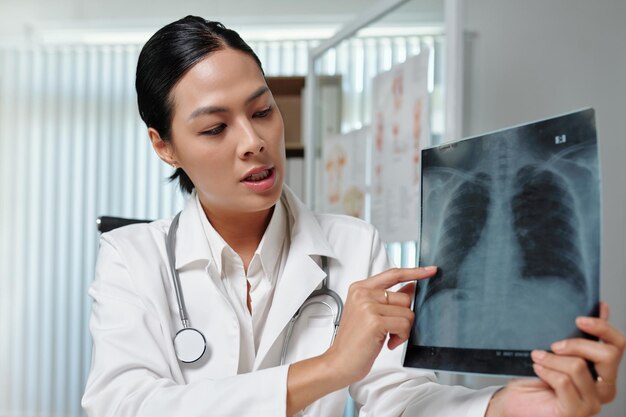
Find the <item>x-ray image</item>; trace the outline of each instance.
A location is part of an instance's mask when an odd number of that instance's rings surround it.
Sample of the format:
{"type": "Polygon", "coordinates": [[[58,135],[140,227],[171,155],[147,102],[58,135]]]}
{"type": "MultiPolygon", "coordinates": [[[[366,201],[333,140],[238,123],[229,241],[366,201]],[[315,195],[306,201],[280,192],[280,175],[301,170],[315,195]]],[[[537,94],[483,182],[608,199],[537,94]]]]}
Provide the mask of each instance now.
{"type": "Polygon", "coordinates": [[[576,316],[597,314],[600,249],[600,183],[594,111],[588,110],[423,150],[422,155],[422,223],[420,245],[420,265],[438,265],[439,273],[429,280],[421,281],[414,302],[416,316],[405,363],[409,366],[488,373],[527,374],[530,368],[528,350],[549,348],[552,342],[568,337],[581,336],[575,325],[576,316]],[[519,359],[527,362],[527,370],[507,369],[506,363],[499,363],[496,370],[488,359],[504,356],[514,362],[519,359]],[[469,367],[465,362],[472,361],[472,353],[476,353],[478,362],[469,367]],[[410,346],[429,347],[430,350],[411,351],[410,346]]]}

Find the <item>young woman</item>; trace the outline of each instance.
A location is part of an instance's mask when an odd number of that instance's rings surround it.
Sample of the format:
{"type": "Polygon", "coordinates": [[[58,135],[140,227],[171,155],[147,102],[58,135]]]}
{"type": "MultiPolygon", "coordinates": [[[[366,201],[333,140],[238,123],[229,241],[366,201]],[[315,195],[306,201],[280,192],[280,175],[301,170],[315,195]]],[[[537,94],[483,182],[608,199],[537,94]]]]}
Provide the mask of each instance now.
{"type": "Polygon", "coordinates": [[[82,404],[90,416],[290,416],[300,412],[312,416],[341,416],[348,389],[364,416],[590,416],[615,397],[617,372],[626,342],[625,336],[607,322],[607,306],[602,307],[601,318],[581,318],[577,323],[581,329],[600,338],[602,342],[573,339],[552,346],[554,353],[532,352],[538,378],[512,383],[501,389],[472,390],[438,385],[431,372],[401,367],[401,345],[408,338],[414,316],[410,308],[413,281],[433,276],[436,268],[391,269],[375,228],[354,218],[313,214],[283,185],[285,164],[283,119],[266,84],[259,59],[240,37],[220,24],[190,16],[161,28],[145,45],[139,58],[136,83],[140,115],[147,125],[153,147],[161,159],[176,169],[174,176],[191,197],[177,218],[122,228],[103,235],[95,280],[89,292],[94,301],[90,326],[94,342],[93,363],[82,404]],[[333,315],[328,312],[338,307],[327,295],[290,329],[289,322],[309,295],[328,278],[328,286],[346,302],[335,343],[330,344],[333,315]],[[203,336],[207,346],[199,359],[179,360],[184,343],[174,339],[187,322],[203,336]],[[593,361],[600,378],[593,380],[585,361],[593,361]],[[179,290],[187,309],[181,314],[179,290]],[[409,282],[396,292],[388,289],[409,282]],[[177,291],[175,274],[181,284],[177,291]]]}

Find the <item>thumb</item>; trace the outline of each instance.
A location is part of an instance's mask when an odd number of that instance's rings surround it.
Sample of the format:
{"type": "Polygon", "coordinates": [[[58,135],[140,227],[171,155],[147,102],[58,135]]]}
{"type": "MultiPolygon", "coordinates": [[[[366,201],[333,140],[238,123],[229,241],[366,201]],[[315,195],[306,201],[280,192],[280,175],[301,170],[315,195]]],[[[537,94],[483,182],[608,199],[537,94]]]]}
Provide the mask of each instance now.
{"type": "Polygon", "coordinates": [[[601,302],[600,305],[600,312],[599,317],[604,320],[608,320],[609,319],[609,315],[610,313],[608,304],[604,302],[601,302]]]}

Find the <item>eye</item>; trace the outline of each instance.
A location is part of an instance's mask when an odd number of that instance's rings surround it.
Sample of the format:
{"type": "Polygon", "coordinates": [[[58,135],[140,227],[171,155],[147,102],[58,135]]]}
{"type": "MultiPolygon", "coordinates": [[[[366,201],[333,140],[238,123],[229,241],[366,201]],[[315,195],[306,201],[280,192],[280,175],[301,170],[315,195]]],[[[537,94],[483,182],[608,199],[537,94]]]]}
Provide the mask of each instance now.
{"type": "Polygon", "coordinates": [[[271,106],[267,107],[267,108],[260,111],[254,113],[253,116],[253,117],[258,118],[262,118],[266,117],[273,111],[273,107],[271,106]]]}
{"type": "Polygon", "coordinates": [[[202,135],[216,136],[223,132],[226,127],[226,125],[224,124],[220,124],[220,125],[214,128],[201,132],[202,135]]]}

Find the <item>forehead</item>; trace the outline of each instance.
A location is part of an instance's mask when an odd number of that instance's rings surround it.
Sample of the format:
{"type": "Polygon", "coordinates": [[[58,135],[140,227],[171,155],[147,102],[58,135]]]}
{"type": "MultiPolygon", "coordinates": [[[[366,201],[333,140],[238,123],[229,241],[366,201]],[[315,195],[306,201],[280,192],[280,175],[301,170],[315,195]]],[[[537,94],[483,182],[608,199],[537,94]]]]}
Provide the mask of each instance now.
{"type": "Polygon", "coordinates": [[[265,79],[259,67],[251,56],[243,52],[234,49],[226,48],[211,53],[196,64],[184,74],[172,91],[175,107],[175,114],[189,114],[201,106],[214,106],[233,107],[245,103],[246,98],[260,87],[266,85],[265,79]]]}

